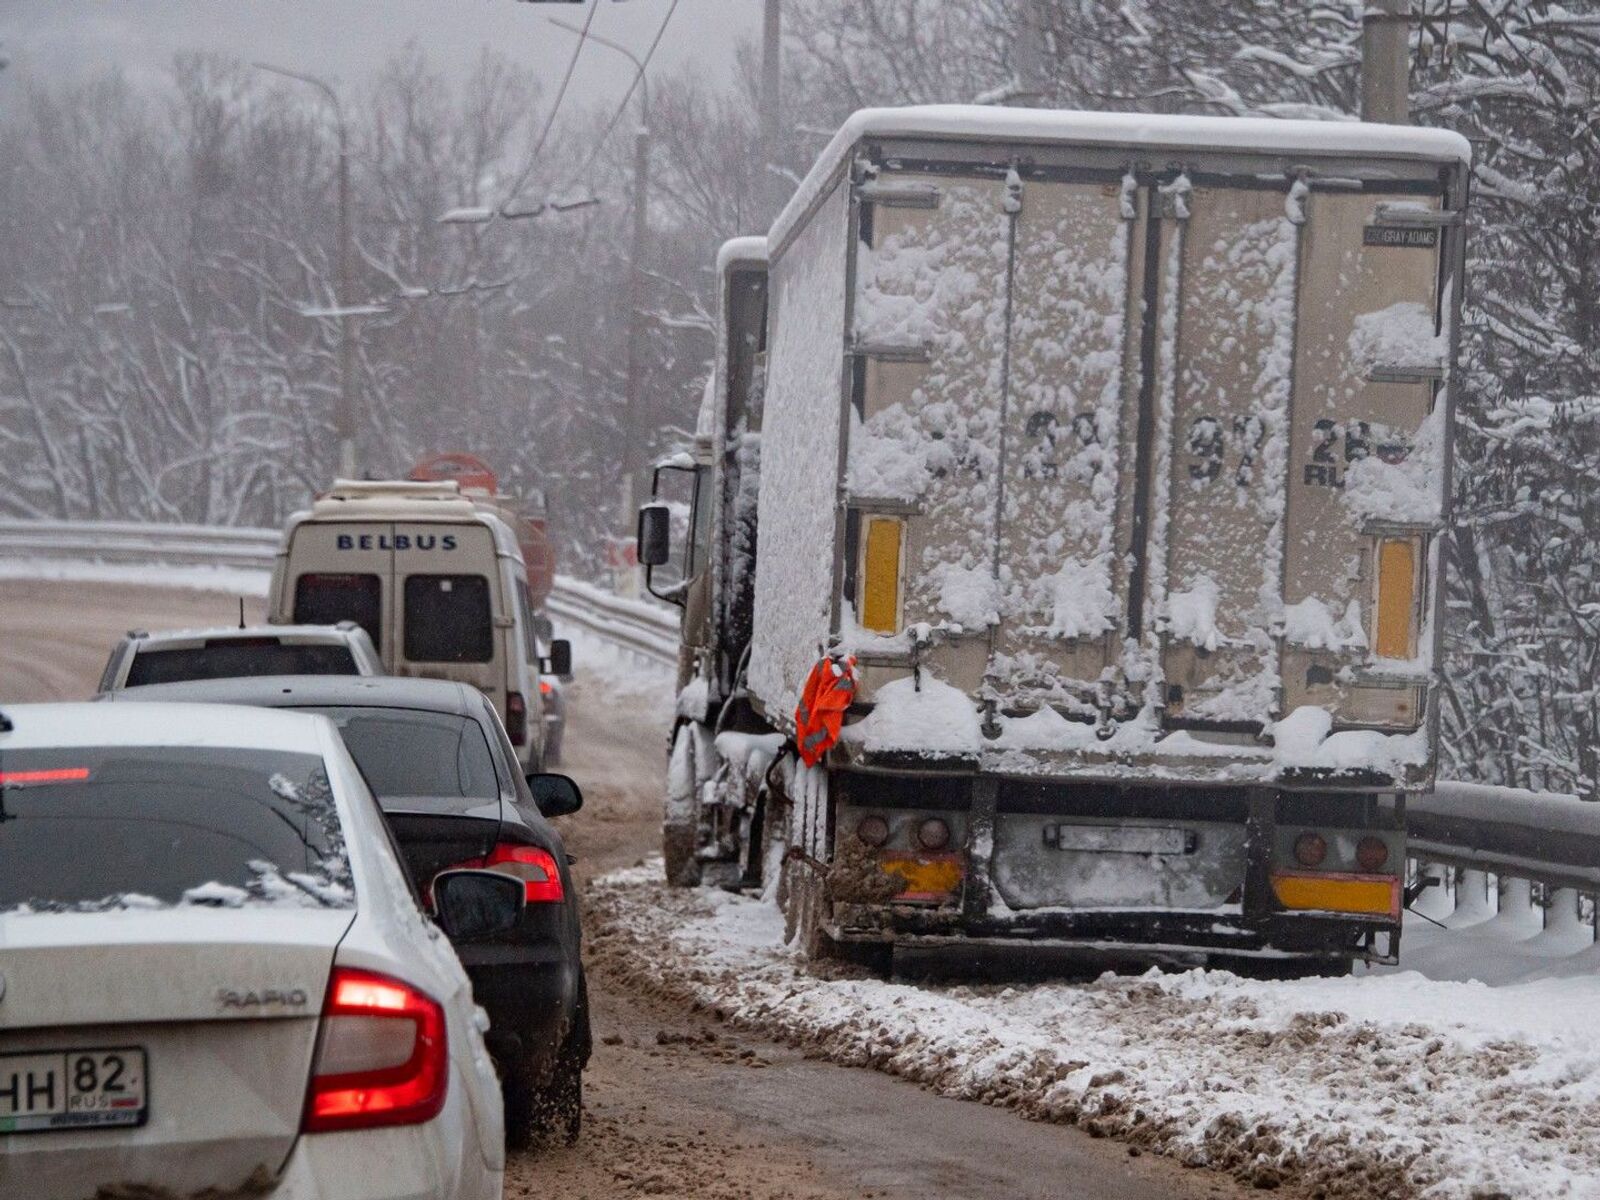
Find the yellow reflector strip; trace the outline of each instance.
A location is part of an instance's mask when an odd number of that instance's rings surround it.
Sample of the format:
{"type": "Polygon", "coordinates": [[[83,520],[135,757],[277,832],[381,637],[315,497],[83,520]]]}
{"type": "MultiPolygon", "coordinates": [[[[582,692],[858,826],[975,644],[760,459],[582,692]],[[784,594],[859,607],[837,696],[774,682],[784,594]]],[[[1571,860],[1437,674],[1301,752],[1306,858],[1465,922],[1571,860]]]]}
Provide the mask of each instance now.
{"type": "Polygon", "coordinates": [[[1408,659],[1414,657],[1413,638],[1416,574],[1415,545],[1411,540],[1389,539],[1378,542],[1378,577],[1375,652],[1380,659],[1408,659]]]}
{"type": "Polygon", "coordinates": [[[963,864],[961,855],[952,854],[926,857],[880,856],[879,865],[884,872],[898,875],[906,880],[907,885],[897,898],[903,900],[935,900],[947,897],[959,889],[963,875],[963,864]]]}
{"type": "Polygon", "coordinates": [[[875,632],[891,635],[898,633],[902,529],[904,524],[897,518],[870,516],[865,518],[860,620],[862,627],[875,632]]]}
{"type": "Polygon", "coordinates": [[[1285,909],[1322,911],[1373,915],[1384,915],[1400,919],[1400,883],[1398,877],[1374,877],[1273,873],[1272,884],[1279,901],[1285,909]]]}

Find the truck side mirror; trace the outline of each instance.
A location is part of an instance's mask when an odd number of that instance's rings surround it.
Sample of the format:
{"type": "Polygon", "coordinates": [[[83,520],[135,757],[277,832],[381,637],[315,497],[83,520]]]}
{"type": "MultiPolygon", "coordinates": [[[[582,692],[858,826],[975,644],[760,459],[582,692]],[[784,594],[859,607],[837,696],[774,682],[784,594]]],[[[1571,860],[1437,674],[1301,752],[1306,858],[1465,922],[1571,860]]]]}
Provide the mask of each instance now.
{"type": "Polygon", "coordinates": [[[639,563],[646,567],[663,566],[669,562],[671,553],[670,520],[670,509],[666,503],[652,502],[641,507],[639,511],[637,544],[639,563]]]}
{"type": "Polygon", "coordinates": [[[541,674],[557,676],[564,680],[571,679],[573,665],[571,643],[565,639],[555,639],[550,642],[549,654],[540,661],[541,674]]]}

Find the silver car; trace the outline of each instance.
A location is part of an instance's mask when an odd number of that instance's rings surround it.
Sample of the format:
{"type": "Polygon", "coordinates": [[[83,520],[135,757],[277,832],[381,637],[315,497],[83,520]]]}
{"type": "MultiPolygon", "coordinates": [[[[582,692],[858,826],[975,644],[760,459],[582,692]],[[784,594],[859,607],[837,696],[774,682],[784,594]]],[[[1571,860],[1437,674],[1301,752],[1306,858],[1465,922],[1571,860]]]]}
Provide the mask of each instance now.
{"type": "Polygon", "coordinates": [[[206,679],[272,675],[383,675],[385,671],[378,653],[365,629],[350,620],[330,625],[246,626],[152,632],[131,629],[113,648],[103,672],[98,691],[105,693],[123,688],[206,679]]]}
{"type": "MultiPolygon", "coordinates": [[[[444,934],[423,915],[378,809],[329,719],[225,705],[63,705],[7,706],[0,726],[0,1196],[76,1200],[97,1194],[248,1195],[284,1200],[487,1200],[501,1195],[504,1158],[500,1093],[466,975],[444,934]]],[[[520,915],[522,883],[482,871],[463,871],[434,880],[434,906],[455,937],[491,936],[520,915]]]]}

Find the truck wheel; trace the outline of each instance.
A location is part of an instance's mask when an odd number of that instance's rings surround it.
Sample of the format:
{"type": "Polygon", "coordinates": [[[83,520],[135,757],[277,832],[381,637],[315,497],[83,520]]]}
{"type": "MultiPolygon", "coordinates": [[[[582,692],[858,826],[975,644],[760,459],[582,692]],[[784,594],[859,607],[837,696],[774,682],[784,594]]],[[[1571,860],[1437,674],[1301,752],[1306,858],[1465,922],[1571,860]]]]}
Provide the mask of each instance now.
{"type": "Polygon", "coordinates": [[[680,726],[675,737],[669,762],[668,783],[662,834],[662,844],[666,879],[669,885],[677,887],[694,887],[701,883],[702,865],[698,855],[699,799],[699,775],[695,751],[695,735],[692,725],[686,722],[680,726]]]}

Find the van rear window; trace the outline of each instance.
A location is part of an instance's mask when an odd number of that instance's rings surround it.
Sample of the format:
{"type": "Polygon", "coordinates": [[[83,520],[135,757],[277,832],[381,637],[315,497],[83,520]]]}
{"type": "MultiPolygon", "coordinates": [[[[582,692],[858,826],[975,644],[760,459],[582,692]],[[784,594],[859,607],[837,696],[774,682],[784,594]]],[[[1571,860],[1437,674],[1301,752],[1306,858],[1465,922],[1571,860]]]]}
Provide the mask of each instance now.
{"type": "Polygon", "coordinates": [[[493,628],[488,579],[480,575],[409,575],[404,582],[404,659],[419,663],[462,663],[491,661],[493,657],[493,628]]]}
{"type": "Polygon", "coordinates": [[[382,646],[381,613],[381,581],[376,574],[309,573],[299,576],[296,582],[293,620],[300,624],[334,624],[344,620],[354,621],[366,631],[375,646],[382,646]]]}

